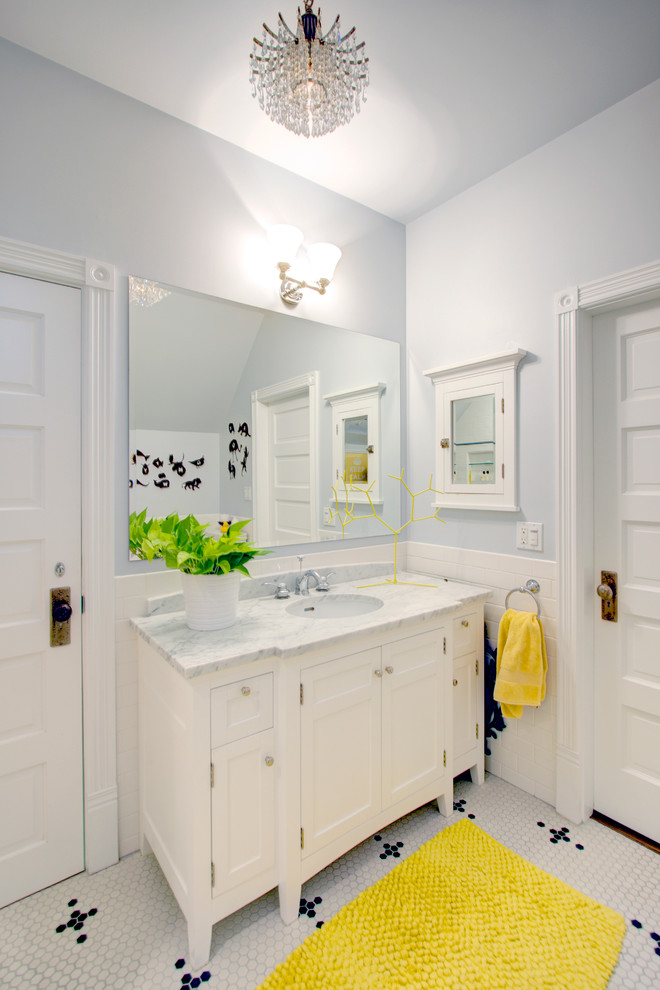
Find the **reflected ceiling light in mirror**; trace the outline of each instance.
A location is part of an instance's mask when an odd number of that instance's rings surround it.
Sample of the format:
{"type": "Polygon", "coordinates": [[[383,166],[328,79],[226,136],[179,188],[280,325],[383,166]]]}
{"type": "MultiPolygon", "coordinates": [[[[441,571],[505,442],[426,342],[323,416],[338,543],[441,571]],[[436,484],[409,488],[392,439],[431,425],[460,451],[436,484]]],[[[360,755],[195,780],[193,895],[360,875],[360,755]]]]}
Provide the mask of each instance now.
{"type": "Polygon", "coordinates": [[[320,7],[315,15],[311,0],[305,0],[305,9],[302,16],[298,7],[297,33],[291,31],[280,13],[277,34],[264,23],[262,41],[254,38],[253,50],[250,56],[252,95],[258,99],[259,105],[273,120],[296,134],[314,137],[324,135],[349,122],[366,99],[365,90],[369,83],[368,60],[364,52],[365,42],[357,43],[354,27],[342,37],[339,14],[325,36],[321,27],[320,7]]]}
{"type": "Polygon", "coordinates": [[[306,288],[312,289],[320,294],[324,294],[334,275],[335,269],[342,253],[338,247],[330,243],[322,242],[310,245],[306,250],[306,259],[310,274],[310,281],[296,277],[289,272],[297,258],[303,239],[303,234],[297,227],[281,224],[269,228],[267,235],[280,275],[280,295],[283,301],[293,305],[302,300],[302,290],[306,288]]]}
{"type": "Polygon", "coordinates": [[[171,292],[158,283],[145,279],[129,276],[129,302],[140,306],[144,308],[152,306],[159,302],[171,294],[171,292]]]}

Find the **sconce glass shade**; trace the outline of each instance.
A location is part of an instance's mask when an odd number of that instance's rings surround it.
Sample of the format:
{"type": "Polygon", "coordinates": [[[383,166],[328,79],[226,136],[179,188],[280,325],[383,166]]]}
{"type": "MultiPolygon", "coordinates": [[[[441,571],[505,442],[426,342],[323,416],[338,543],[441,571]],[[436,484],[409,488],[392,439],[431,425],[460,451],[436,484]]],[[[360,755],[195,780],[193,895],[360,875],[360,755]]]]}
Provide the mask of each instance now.
{"type": "Polygon", "coordinates": [[[308,246],[307,252],[310,266],[313,278],[317,280],[324,279],[329,283],[333,278],[336,266],[340,259],[342,254],[341,250],[336,246],[330,243],[322,242],[308,246]]]}
{"type": "Polygon", "coordinates": [[[292,265],[303,240],[303,232],[294,226],[283,224],[278,224],[269,228],[267,235],[276,264],[282,262],[292,265]]]}

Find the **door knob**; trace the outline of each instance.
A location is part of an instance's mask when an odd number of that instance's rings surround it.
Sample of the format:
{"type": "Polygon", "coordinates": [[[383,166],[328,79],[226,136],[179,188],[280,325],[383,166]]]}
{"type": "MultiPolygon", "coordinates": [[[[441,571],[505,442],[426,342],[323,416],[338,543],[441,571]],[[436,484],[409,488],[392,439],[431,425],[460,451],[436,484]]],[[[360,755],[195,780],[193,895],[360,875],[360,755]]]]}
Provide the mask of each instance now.
{"type": "Polygon", "coordinates": [[[50,647],[56,647],[71,644],[71,633],[70,622],[73,611],[70,602],[71,588],[54,588],[50,590],[50,647]]]}
{"type": "Polygon", "coordinates": [[[601,600],[601,618],[606,621],[617,621],[617,573],[602,570],[601,573],[601,580],[596,589],[597,594],[601,600]]]}
{"type": "Polygon", "coordinates": [[[52,608],[52,617],[55,622],[60,624],[66,622],[71,618],[72,610],[70,604],[65,601],[54,601],[52,608]]]}

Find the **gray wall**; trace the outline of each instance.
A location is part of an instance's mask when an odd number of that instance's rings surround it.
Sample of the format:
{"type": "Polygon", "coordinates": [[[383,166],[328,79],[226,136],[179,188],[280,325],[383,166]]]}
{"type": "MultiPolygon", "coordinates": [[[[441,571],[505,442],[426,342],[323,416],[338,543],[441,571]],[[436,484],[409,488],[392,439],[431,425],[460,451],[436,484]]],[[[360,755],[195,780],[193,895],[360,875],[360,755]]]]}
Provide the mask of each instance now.
{"type": "Polygon", "coordinates": [[[405,331],[405,231],[402,225],[196,129],[0,39],[0,133],[3,137],[0,158],[0,228],[4,236],[95,258],[116,265],[120,276],[117,297],[117,573],[131,573],[143,566],[127,563],[127,276],[133,274],[280,312],[285,309],[276,293],[275,274],[263,258],[264,229],[274,222],[298,224],[309,241],[327,240],[338,244],[344,253],[328,295],[305,299],[294,315],[403,342],[405,331]]]}
{"type": "Polygon", "coordinates": [[[446,526],[420,525],[412,537],[439,544],[515,554],[515,520],[542,522],[545,527],[544,557],[555,558],[557,389],[558,385],[554,295],[566,288],[660,259],[660,80],[412,223],[407,229],[408,367],[408,461],[413,481],[419,486],[434,468],[434,448],[429,435],[433,421],[433,387],[422,371],[494,353],[515,344],[531,352],[519,369],[519,514],[443,509],[446,526]]]}

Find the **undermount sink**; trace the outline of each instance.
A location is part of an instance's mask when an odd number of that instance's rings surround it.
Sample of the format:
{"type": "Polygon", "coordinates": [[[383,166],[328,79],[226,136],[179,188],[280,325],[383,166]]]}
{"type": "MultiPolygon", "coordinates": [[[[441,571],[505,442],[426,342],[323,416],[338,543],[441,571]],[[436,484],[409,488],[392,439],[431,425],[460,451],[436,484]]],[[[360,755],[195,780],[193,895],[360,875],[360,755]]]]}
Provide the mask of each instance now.
{"type": "Polygon", "coordinates": [[[294,615],[307,618],[326,619],[352,617],[368,613],[381,608],[383,604],[382,600],[372,596],[353,594],[322,595],[312,593],[311,595],[305,596],[287,607],[287,611],[294,615]]]}

